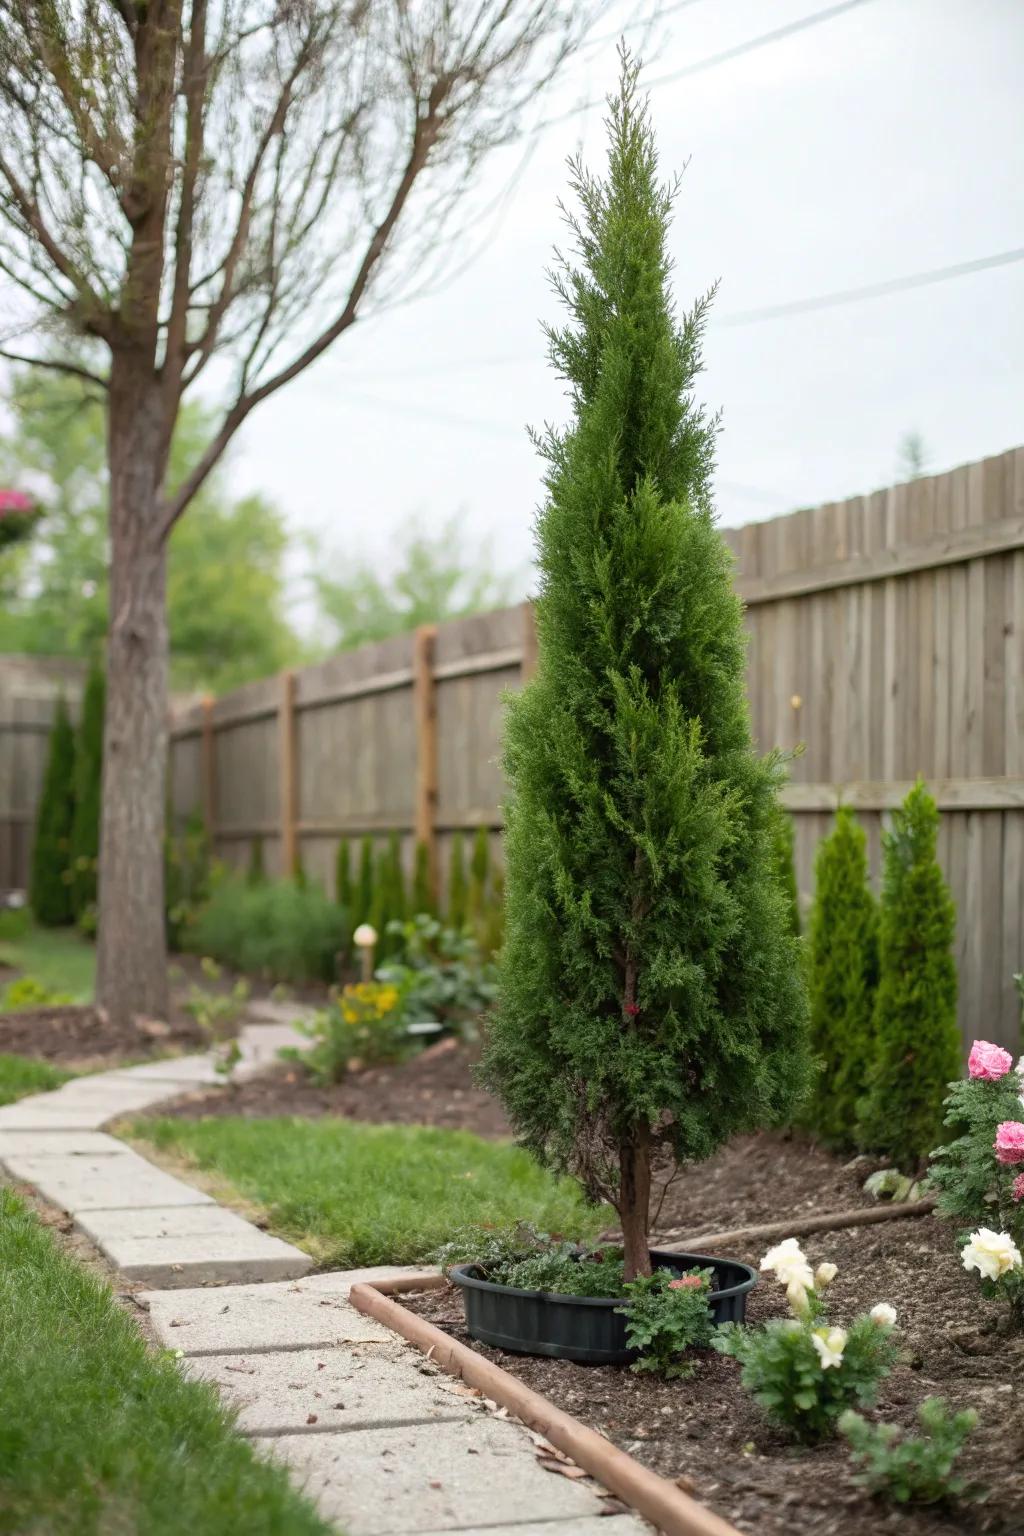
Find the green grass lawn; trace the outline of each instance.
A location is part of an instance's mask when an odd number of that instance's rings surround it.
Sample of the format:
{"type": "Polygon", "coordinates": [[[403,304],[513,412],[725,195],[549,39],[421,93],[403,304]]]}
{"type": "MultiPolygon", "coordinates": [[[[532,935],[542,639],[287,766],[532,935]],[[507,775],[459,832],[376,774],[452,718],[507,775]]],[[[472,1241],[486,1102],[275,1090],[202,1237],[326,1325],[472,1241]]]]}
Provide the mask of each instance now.
{"type": "Polygon", "coordinates": [[[133,1321],[117,1306],[109,1290],[59,1251],[54,1241],[11,1191],[0,1189],[0,1533],[7,1536],[215,1536],[328,1536],[327,1529],[304,1498],[290,1488],[284,1470],[258,1457],[248,1442],[236,1435],[212,1388],[185,1378],[170,1354],[151,1355],[133,1321]]]}
{"type": "MultiPolygon", "coordinates": [[[[48,929],[32,925],[24,935],[9,939],[0,939],[0,964],[26,975],[30,975],[50,989],[72,995],[77,1002],[89,1002],[93,995],[95,971],[95,947],[80,936],[75,929],[48,929]]],[[[0,981],[0,993],[4,985],[0,981]]]]}
{"type": "Polygon", "coordinates": [[[414,1126],[377,1126],[337,1119],[164,1119],[135,1121],[130,1133],[200,1169],[220,1175],[244,1200],[264,1208],[273,1230],[335,1268],[422,1261],[459,1227],[481,1225],[502,1227],[527,1219],[543,1229],[586,1238],[608,1223],[610,1213],[587,1208],[570,1180],[557,1181],[541,1170],[525,1152],[511,1145],[484,1141],[469,1133],[414,1126]]]}
{"type": "Polygon", "coordinates": [[[72,1075],[45,1062],[10,1054],[0,1053],[0,1105],[9,1104],[27,1095],[56,1089],[72,1075]]]}

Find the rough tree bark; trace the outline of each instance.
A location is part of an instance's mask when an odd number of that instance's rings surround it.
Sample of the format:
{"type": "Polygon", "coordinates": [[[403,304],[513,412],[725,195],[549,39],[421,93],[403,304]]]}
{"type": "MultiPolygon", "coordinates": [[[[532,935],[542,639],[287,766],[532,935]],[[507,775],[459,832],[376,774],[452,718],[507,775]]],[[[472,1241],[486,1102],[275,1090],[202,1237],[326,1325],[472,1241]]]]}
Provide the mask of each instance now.
{"type": "Polygon", "coordinates": [[[146,366],[115,357],[111,375],[108,422],[110,478],[110,589],[101,838],[103,857],[99,893],[97,1000],[112,1018],[125,1023],[135,1016],[164,1017],[168,1008],[164,918],[163,828],[165,807],[168,638],[166,615],[166,541],[160,528],[160,490],[167,462],[169,430],[158,381],[146,366]]]}
{"type": "Polygon", "coordinates": [[[651,1144],[649,1127],[640,1124],[631,1135],[624,1137],[620,1145],[620,1189],[617,1207],[624,1238],[624,1277],[627,1282],[639,1276],[651,1275],[652,1269],[649,1247],[649,1215],[651,1188],[651,1144]]]}

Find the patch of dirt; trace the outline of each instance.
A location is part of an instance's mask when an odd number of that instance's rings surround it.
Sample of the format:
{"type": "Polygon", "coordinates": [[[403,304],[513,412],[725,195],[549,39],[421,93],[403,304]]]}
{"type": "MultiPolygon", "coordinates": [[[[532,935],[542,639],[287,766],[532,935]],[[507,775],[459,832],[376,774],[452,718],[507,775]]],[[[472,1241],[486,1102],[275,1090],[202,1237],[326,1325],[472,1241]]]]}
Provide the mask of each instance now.
{"type": "Polygon", "coordinates": [[[114,1063],[205,1048],[207,1040],[190,1016],[179,1014],[169,1022],[141,1019],[124,1028],[119,1028],[100,1010],[92,1006],[67,1005],[0,1014],[0,1051],[53,1062],[80,1070],[97,1070],[114,1063]]]}
{"type": "Polygon", "coordinates": [[[311,1118],[333,1115],[375,1123],[423,1124],[453,1129],[466,1129],[488,1139],[512,1135],[500,1103],[473,1083],[472,1075],[477,1053],[454,1039],[445,1039],[397,1066],[369,1068],[353,1073],[342,1083],[323,1087],[316,1085],[300,1063],[281,1065],[251,1081],[189,1094],[155,1111],[158,1115],[193,1119],[214,1116],[253,1118],[292,1116],[311,1118]]]}
{"type": "MultiPolygon", "coordinates": [[[[663,1476],[674,1480],[749,1536],[875,1536],[977,1536],[1024,1531],[1024,1339],[1001,1333],[1002,1309],[981,1299],[977,1285],[957,1262],[952,1228],[932,1216],[807,1237],[802,1243],[813,1264],[830,1259],[840,1267],[830,1292],[831,1314],[838,1323],[884,1299],[897,1307],[904,1350],[902,1362],[883,1385],[872,1418],[914,1428],[916,1408],[928,1395],[941,1395],[956,1407],[976,1407],[981,1420],[960,1462],[962,1474],[990,1490],[985,1502],[948,1509],[909,1510],[873,1500],[855,1486],[844,1441],[802,1451],[772,1429],[741,1387],[737,1362],[702,1350],[693,1378],[668,1383],[616,1367],[599,1367],[507,1353],[474,1343],[466,1334],[460,1293],[452,1289],[397,1298],[462,1342],[469,1344],[663,1476]]],[[[790,1207],[783,1191],[767,1208],[762,1197],[777,1149],[782,1175],[800,1145],[747,1139],[683,1178],[699,1208],[699,1225],[724,1227],[730,1214],[749,1224],[761,1215],[779,1220],[790,1207]],[[739,1167],[748,1170],[748,1193],[737,1190],[737,1207],[720,1210],[704,1192],[709,1174],[717,1188],[724,1168],[736,1175],[739,1167]]],[[[747,1317],[754,1322],[786,1313],[782,1291],[765,1277],[752,1294],[747,1317]]],[[[766,1244],[730,1254],[756,1265],[766,1244]]],[[[804,1149],[809,1171],[820,1173],[820,1155],[804,1149]]],[[[833,1177],[844,1184],[843,1165],[833,1162],[833,1177]]],[[[790,1168],[788,1188],[798,1184],[790,1168]]]]}

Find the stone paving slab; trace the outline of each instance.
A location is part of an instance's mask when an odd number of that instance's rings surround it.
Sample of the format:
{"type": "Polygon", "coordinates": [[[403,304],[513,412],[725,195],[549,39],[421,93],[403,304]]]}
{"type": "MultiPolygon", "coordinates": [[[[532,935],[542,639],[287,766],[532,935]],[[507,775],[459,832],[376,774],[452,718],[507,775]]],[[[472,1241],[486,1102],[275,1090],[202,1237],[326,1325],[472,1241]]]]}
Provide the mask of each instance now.
{"type": "Polygon", "coordinates": [[[76,1217],[76,1226],[99,1245],[126,1238],[146,1239],[150,1238],[240,1235],[259,1230],[237,1213],[214,1203],[200,1205],[119,1209],[103,1209],[84,1212],[76,1217]]]}
{"type": "Polygon", "coordinates": [[[110,1108],[109,1102],[87,1104],[82,1101],[72,1104],[63,1101],[55,1106],[52,1102],[58,1095],[45,1095],[29,1096],[7,1106],[0,1107],[0,1131],[14,1130],[67,1131],[96,1130],[124,1109],[110,1108]]]}
{"type": "Polygon", "coordinates": [[[399,1345],[363,1345],[356,1349],[326,1349],[204,1356],[186,1361],[189,1374],[213,1383],[228,1404],[239,1411],[238,1426],[245,1434],[256,1436],[364,1429],[392,1425],[467,1419],[482,1410],[444,1387],[442,1380],[424,1374],[416,1368],[417,1358],[399,1345]]]}
{"type": "Polygon", "coordinates": [[[35,1185],[42,1197],[76,1215],[81,1211],[103,1209],[183,1205],[213,1203],[210,1196],[174,1178],[128,1150],[122,1156],[76,1157],[7,1157],[4,1164],[13,1177],[35,1185]]]}
{"type": "MultiPolygon", "coordinates": [[[[653,1528],[639,1517],[627,1514],[617,1515],[597,1514],[578,1518],[561,1519],[555,1524],[549,1521],[479,1526],[479,1536],[654,1536],[653,1528]]],[[[451,1526],[444,1530],[419,1533],[419,1536],[451,1536],[451,1526]]]]}
{"type": "Polygon", "coordinates": [[[187,1236],[178,1234],[162,1237],[111,1237],[99,1245],[104,1253],[128,1279],[163,1289],[286,1280],[306,1275],[313,1262],[312,1257],[278,1238],[250,1226],[243,1232],[187,1236]]]}
{"type": "Polygon", "coordinates": [[[124,1143],[102,1132],[91,1130],[64,1130],[58,1127],[51,1130],[0,1130],[0,1163],[10,1156],[77,1156],[122,1155],[130,1150],[124,1143]]]}
{"type": "MultiPolygon", "coordinates": [[[[481,1416],[464,1422],[446,1422],[341,1433],[287,1435],[266,1443],[297,1472],[299,1482],[318,1503],[325,1518],[336,1521],[349,1536],[422,1536],[435,1531],[484,1533],[501,1520],[512,1525],[600,1515],[600,1503],[591,1487],[542,1470],[523,1429],[509,1422],[481,1416]]],[[[561,1528],[548,1524],[549,1536],[556,1536],[561,1528]]]]}
{"type": "Polygon", "coordinates": [[[104,1074],[101,1078],[87,1079],[64,1086],[49,1095],[55,1114],[65,1107],[87,1107],[109,1105],[111,1113],[127,1113],[137,1108],[142,1109],[183,1091],[194,1085],[184,1081],[161,1080],[157,1081],[119,1078],[114,1074],[104,1074]]]}
{"type": "Polygon", "coordinates": [[[115,1071],[103,1076],[108,1080],[128,1080],[134,1082],[152,1082],[156,1084],[170,1084],[172,1089],[178,1084],[182,1089],[198,1084],[203,1085],[223,1083],[227,1080],[224,1073],[218,1072],[209,1055],[169,1058],[115,1071]]]}
{"type": "MultiPolygon", "coordinates": [[[[290,1282],[229,1286],[212,1289],[153,1290],[140,1293],[140,1300],[149,1306],[151,1322],[161,1343],[191,1356],[315,1348],[352,1342],[392,1342],[396,1336],[346,1303],[343,1295],[309,1279],[290,1282]]],[[[329,1276],[313,1277],[325,1281],[329,1276]]]]}

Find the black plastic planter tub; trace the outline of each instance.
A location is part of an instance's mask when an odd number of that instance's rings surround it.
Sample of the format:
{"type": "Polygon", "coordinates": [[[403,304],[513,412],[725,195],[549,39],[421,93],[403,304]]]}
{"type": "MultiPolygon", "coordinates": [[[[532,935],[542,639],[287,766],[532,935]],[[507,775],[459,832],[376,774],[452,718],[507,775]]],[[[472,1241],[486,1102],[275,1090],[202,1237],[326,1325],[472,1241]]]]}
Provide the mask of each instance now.
{"type": "MultiPolygon", "coordinates": [[[[625,1299],[577,1297],[514,1288],[487,1281],[479,1265],[465,1264],[452,1267],[449,1279],[462,1289],[469,1336],[492,1346],[513,1352],[548,1355],[588,1364],[627,1364],[639,1353],[626,1347],[625,1318],[619,1313],[625,1299]]],[[[653,1266],[681,1272],[697,1267],[714,1271],[708,1305],[715,1323],[744,1320],[747,1296],[757,1282],[757,1272],[744,1263],[697,1254],[651,1250],[653,1266]]]]}

